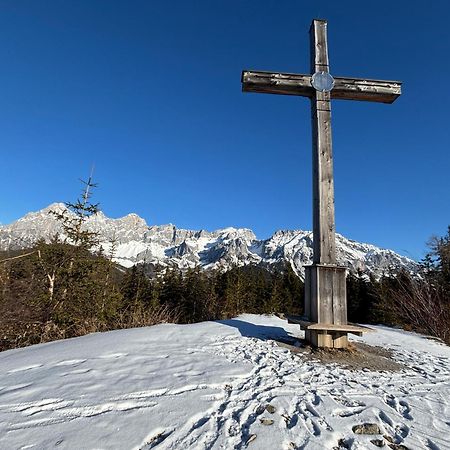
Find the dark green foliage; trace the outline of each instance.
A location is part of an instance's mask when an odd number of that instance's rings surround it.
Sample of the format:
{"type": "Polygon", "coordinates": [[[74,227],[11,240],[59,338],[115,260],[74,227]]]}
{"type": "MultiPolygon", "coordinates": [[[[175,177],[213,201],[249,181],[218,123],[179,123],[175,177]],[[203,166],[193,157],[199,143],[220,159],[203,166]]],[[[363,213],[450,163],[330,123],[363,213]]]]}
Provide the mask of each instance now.
{"type": "Polygon", "coordinates": [[[382,322],[383,320],[379,315],[376,302],[376,289],[377,283],[374,278],[360,271],[355,274],[351,273],[347,276],[347,303],[348,319],[350,322],[365,323],[382,322]]]}
{"type": "Polygon", "coordinates": [[[217,297],[213,278],[198,267],[194,269],[189,269],[182,278],[182,298],[178,308],[180,315],[180,319],[185,323],[190,323],[204,320],[208,320],[214,317],[216,313],[215,309],[217,297]]]}
{"type": "Polygon", "coordinates": [[[153,287],[149,278],[145,273],[144,267],[141,265],[135,265],[126,272],[123,277],[120,286],[120,292],[122,296],[121,309],[124,311],[131,309],[133,305],[140,303],[146,306],[151,306],[153,303],[153,287]]]}
{"type": "Polygon", "coordinates": [[[98,202],[97,204],[91,203],[92,190],[97,186],[92,180],[92,177],[89,177],[88,181],[80,180],[84,186],[81,195],[75,203],[65,202],[66,209],[61,212],[53,211],[49,212],[61,223],[66,238],[64,242],[72,244],[76,248],[80,248],[89,250],[98,243],[98,237],[97,233],[83,229],[83,225],[86,219],[100,211],[98,202]]]}
{"type": "Polygon", "coordinates": [[[434,237],[430,240],[429,245],[431,251],[427,255],[422,263],[423,271],[429,280],[437,286],[441,286],[443,290],[450,294],[450,227],[449,225],[446,236],[440,237],[434,237]]]}
{"type": "Polygon", "coordinates": [[[199,268],[189,269],[184,273],[175,267],[164,271],[152,281],[159,303],[177,311],[179,315],[179,320],[183,323],[229,318],[245,312],[258,314],[279,312],[300,313],[302,309],[303,289],[303,284],[290,268],[284,272],[272,271],[262,267],[246,266],[233,268],[227,272],[213,271],[204,271],[199,268]]]}
{"type": "Polygon", "coordinates": [[[245,312],[259,314],[266,313],[266,314],[282,312],[300,314],[303,310],[303,284],[288,264],[281,270],[270,270],[264,267],[254,266],[236,267],[224,273],[216,275],[218,302],[221,306],[220,317],[225,318],[232,317],[245,312]]]}

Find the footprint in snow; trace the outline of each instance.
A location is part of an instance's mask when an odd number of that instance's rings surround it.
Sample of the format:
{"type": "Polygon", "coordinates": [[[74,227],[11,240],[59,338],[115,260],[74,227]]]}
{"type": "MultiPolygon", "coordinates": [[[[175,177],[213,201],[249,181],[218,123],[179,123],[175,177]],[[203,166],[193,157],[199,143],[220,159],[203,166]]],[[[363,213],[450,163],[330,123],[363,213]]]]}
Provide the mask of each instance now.
{"type": "Polygon", "coordinates": [[[413,419],[410,413],[411,409],[409,405],[406,401],[402,400],[399,400],[398,398],[391,394],[386,394],[384,397],[384,402],[390,407],[396,411],[402,416],[408,420],[413,420],[413,419]]]}
{"type": "Polygon", "coordinates": [[[434,443],[431,439],[427,438],[425,442],[424,443],[427,449],[430,450],[440,450],[440,447],[435,444],[434,443]]]}
{"type": "Polygon", "coordinates": [[[387,414],[382,411],[379,412],[379,417],[385,426],[395,437],[398,443],[400,443],[409,435],[410,429],[408,426],[402,423],[395,423],[387,414]]]}
{"type": "Polygon", "coordinates": [[[404,424],[397,424],[395,427],[395,435],[401,438],[401,440],[405,439],[409,434],[410,430],[410,428],[404,424]]]}
{"type": "Polygon", "coordinates": [[[320,403],[322,401],[320,396],[315,393],[317,392],[312,391],[306,395],[306,397],[311,404],[315,406],[318,406],[320,403]]]}
{"type": "Polygon", "coordinates": [[[358,407],[352,407],[354,408],[342,409],[335,409],[332,413],[333,416],[346,417],[350,417],[354,415],[357,415],[364,411],[364,408],[358,407]]]}
{"type": "Polygon", "coordinates": [[[356,407],[365,407],[366,405],[364,402],[353,400],[349,398],[344,395],[333,395],[334,394],[331,395],[334,401],[344,406],[353,408],[356,407]]]}
{"type": "Polygon", "coordinates": [[[384,411],[380,411],[379,413],[379,417],[381,421],[389,427],[392,428],[394,427],[394,424],[392,420],[384,411]]]}

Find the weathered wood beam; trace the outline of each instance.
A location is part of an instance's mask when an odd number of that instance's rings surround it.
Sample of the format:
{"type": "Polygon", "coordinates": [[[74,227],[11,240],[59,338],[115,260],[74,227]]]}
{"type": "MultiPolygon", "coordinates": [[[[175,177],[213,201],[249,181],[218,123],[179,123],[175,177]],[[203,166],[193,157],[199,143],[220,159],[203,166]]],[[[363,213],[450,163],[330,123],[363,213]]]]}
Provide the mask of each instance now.
{"type": "MultiPolygon", "coordinates": [[[[334,191],[331,120],[331,99],[330,92],[323,92],[313,89],[311,100],[312,132],[313,147],[312,151],[313,175],[313,264],[336,264],[335,226],[334,191]]],[[[322,20],[313,20],[310,30],[311,64],[311,73],[324,72],[329,73],[329,65],[327,39],[327,22],[322,20]]],[[[333,295],[332,284],[325,283],[326,292],[320,287],[321,304],[327,303],[325,298],[329,299],[329,306],[323,305],[320,309],[332,311],[333,295]]],[[[328,277],[328,273],[324,273],[324,277],[328,277]]],[[[323,320],[319,313],[319,320],[323,320]]]]}
{"type": "Polygon", "coordinates": [[[353,100],[377,102],[384,103],[393,103],[401,94],[401,87],[402,83],[398,81],[393,81],[377,80],[353,78],[336,77],[334,87],[331,92],[331,98],[334,99],[353,100]]]}
{"type": "Polygon", "coordinates": [[[329,331],[346,331],[348,332],[359,331],[363,333],[374,332],[374,329],[369,327],[353,323],[348,323],[344,325],[335,324],[317,323],[311,321],[307,318],[303,316],[287,315],[286,318],[289,324],[299,324],[302,330],[306,328],[320,330],[329,331]]]}
{"type": "Polygon", "coordinates": [[[313,89],[311,85],[311,76],[302,74],[281,73],[277,73],[261,71],[251,71],[243,70],[241,78],[243,92],[252,92],[267,93],[287,95],[293,95],[309,97],[313,96],[313,89]]]}
{"type": "Polygon", "coordinates": [[[328,56],[327,33],[327,20],[314,19],[311,24],[309,32],[310,36],[310,63],[311,73],[322,71],[329,72],[329,60],[328,56]]]}
{"type": "MultiPolygon", "coordinates": [[[[287,95],[294,95],[308,97],[313,97],[314,91],[311,85],[311,75],[261,71],[249,71],[247,70],[242,72],[241,82],[243,92],[256,92],[287,95]]],[[[335,77],[335,85],[331,93],[331,99],[355,100],[385,103],[393,103],[401,94],[401,82],[397,81],[378,80],[343,77],[335,77]]]]}

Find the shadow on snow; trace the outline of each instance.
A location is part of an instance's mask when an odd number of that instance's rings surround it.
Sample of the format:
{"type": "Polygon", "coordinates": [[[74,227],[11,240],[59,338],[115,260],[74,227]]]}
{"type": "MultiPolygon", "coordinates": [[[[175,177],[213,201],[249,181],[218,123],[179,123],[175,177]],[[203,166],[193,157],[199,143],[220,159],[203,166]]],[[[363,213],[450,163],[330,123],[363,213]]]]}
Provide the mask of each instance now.
{"type": "Polygon", "coordinates": [[[286,330],[280,327],[268,326],[262,325],[258,325],[240,320],[236,319],[231,319],[227,320],[220,320],[215,322],[220,324],[225,325],[238,329],[240,333],[243,337],[249,337],[258,338],[262,340],[270,340],[270,339],[282,341],[292,341],[293,337],[286,332],[286,330]]]}

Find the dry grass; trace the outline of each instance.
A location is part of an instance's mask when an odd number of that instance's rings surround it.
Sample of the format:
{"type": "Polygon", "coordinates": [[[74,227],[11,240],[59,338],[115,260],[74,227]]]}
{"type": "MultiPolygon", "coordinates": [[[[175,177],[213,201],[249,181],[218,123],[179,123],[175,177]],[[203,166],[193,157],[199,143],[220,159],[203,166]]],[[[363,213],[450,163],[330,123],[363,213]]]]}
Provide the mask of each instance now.
{"type": "Polygon", "coordinates": [[[23,347],[57,340],[86,335],[92,333],[110,331],[117,329],[123,329],[150,326],[162,323],[177,323],[179,318],[179,314],[170,310],[166,307],[158,307],[151,309],[138,308],[130,313],[121,315],[114,320],[107,323],[95,318],[68,325],[61,325],[50,321],[43,323],[38,321],[34,322],[16,320],[5,323],[0,326],[0,351],[23,347]]]}

